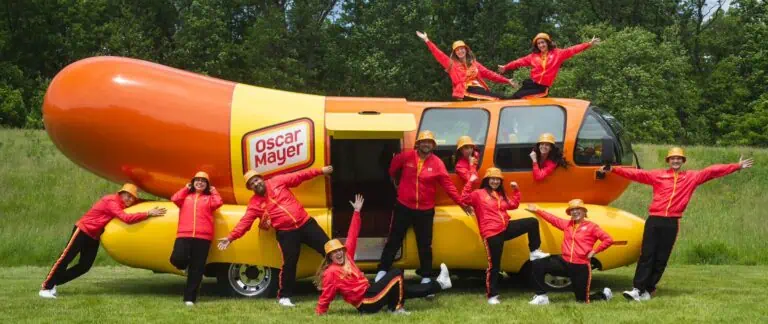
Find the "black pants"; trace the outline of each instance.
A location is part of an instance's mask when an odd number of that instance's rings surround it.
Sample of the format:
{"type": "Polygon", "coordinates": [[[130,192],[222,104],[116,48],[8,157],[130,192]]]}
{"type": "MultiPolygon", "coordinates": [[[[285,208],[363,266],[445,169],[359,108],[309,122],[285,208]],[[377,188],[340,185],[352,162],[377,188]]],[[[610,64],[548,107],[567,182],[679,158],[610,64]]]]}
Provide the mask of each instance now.
{"type": "Polygon", "coordinates": [[[680,218],[674,218],[654,216],[649,216],[645,223],[642,243],[641,254],[637,264],[633,282],[633,286],[641,291],[654,292],[658,283],[663,275],[678,235],[680,218]]]}
{"type": "Polygon", "coordinates": [[[75,226],[68,242],[63,252],[53,266],[42,285],[42,289],[51,289],[55,286],[64,284],[88,272],[96,258],[99,246],[99,240],[93,239],[84,232],[75,226]],[[68,269],[68,266],[79,253],[80,255],[78,264],[68,269]]]}
{"type": "Polygon", "coordinates": [[[379,311],[386,305],[391,312],[404,306],[404,299],[421,298],[440,292],[441,288],[437,282],[433,281],[427,284],[405,285],[402,269],[393,269],[388,271],[384,277],[370,286],[365,293],[364,298],[358,309],[362,313],[375,313],[379,311]]]}
{"type": "Polygon", "coordinates": [[[211,242],[210,240],[194,238],[176,238],[170,259],[170,263],[180,270],[188,269],[186,285],[184,290],[183,301],[187,301],[196,302],[199,287],[203,278],[207,258],[211,242]]]}
{"type": "Polygon", "coordinates": [[[389,234],[381,256],[378,271],[388,271],[391,269],[396,253],[402,246],[403,240],[409,227],[412,225],[415,233],[420,263],[420,269],[416,272],[423,277],[429,277],[434,276],[432,268],[432,248],[433,222],[435,213],[434,209],[426,210],[417,210],[411,209],[397,202],[395,206],[389,234]]]}
{"type": "Polygon", "coordinates": [[[520,89],[512,95],[512,99],[520,99],[527,96],[539,94],[544,94],[544,98],[548,92],[548,87],[537,83],[530,79],[525,79],[520,89]]]}
{"type": "Polygon", "coordinates": [[[566,262],[561,256],[557,255],[533,261],[533,276],[536,287],[536,295],[546,294],[546,287],[544,283],[545,274],[549,274],[559,276],[566,276],[571,279],[573,290],[577,301],[587,303],[598,300],[604,300],[608,298],[601,292],[595,293],[590,295],[589,291],[591,282],[591,265],[587,264],[575,264],[566,262]]]}
{"type": "Polygon", "coordinates": [[[459,101],[486,100],[505,99],[509,99],[509,97],[502,94],[497,93],[489,91],[482,87],[476,86],[471,86],[467,88],[467,94],[462,98],[454,98],[459,101]]]}
{"type": "Polygon", "coordinates": [[[329,241],[328,237],[318,224],[315,219],[310,217],[309,221],[297,229],[289,231],[277,231],[277,241],[282,254],[283,264],[280,271],[279,282],[278,298],[288,298],[292,297],[295,283],[297,263],[299,259],[301,244],[305,244],[318,252],[321,256],[325,257],[324,248],[324,244],[329,241]]]}
{"type": "Polygon", "coordinates": [[[533,251],[539,248],[541,243],[540,238],[538,219],[534,218],[526,218],[510,221],[505,231],[502,232],[485,240],[486,250],[488,256],[489,266],[486,273],[486,290],[488,298],[498,295],[497,285],[499,276],[501,259],[503,252],[504,242],[528,233],[529,250],[533,251]]]}

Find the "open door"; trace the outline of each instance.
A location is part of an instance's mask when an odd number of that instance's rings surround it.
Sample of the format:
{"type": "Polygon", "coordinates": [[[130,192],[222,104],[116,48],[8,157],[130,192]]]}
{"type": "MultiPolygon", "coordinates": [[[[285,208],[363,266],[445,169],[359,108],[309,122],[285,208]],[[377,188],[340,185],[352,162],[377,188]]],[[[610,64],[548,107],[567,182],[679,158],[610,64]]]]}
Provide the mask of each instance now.
{"type": "MultiPolygon", "coordinates": [[[[401,151],[401,142],[405,132],[414,131],[416,127],[414,116],[410,114],[350,113],[326,113],[326,128],[330,137],[331,163],[334,167],[334,172],[331,177],[332,237],[342,239],[346,238],[353,210],[349,203],[357,192],[365,196],[363,211],[363,220],[355,261],[375,261],[379,260],[389,229],[391,215],[396,198],[396,192],[390,180],[388,170],[392,157],[401,151]]],[[[399,251],[397,258],[401,255],[399,251]]]]}

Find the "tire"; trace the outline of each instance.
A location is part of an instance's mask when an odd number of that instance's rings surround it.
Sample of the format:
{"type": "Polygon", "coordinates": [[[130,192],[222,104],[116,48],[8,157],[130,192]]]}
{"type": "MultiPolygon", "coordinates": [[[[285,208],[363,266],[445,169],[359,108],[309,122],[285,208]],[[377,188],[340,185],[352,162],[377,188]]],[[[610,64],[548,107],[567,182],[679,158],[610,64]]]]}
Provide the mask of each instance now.
{"type": "MultiPolygon", "coordinates": [[[[556,292],[571,291],[571,285],[572,283],[569,277],[556,276],[549,274],[545,274],[545,284],[547,291],[556,292]]],[[[532,266],[531,262],[526,262],[518,275],[519,275],[521,279],[528,283],[529,287],[536,290],[536,286],[532,272],[532,266]]]]}
{"type": "Polygon", "coordinates": [[[217,271],[217,284],[223,296],[232,297],[261,298],[271,298],[276,296],[279,282],[279,269],[262,266],[239,264],[222,264],[217,271]]]}

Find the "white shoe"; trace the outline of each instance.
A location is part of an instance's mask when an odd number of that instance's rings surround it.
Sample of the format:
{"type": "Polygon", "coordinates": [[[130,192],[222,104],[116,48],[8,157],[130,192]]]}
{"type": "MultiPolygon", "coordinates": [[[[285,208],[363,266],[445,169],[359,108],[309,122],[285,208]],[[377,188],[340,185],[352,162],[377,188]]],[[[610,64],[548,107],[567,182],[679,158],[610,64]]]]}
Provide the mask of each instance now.
{"type": "Polygon", "coordinates": [[[194,306],[194,302],[190,301],[186,301],[185,304],[185,305],[190,307],[194,306]]]}
{"type": "Polygon", "coordinates": [[[640,294],[641,296],[639,289],[635,288],[632,289],[634,290],[629,291],[625,291],[623,292],[623,296],[629,301],[640,301],[640,294]]]}
{"type": "Polygon", "coordinates": [[[54,296],[58,296],[57,294],[57,290],[55,285],[51,290],[51,292],[54,296]]]}
{"type": "Polygon", "coordinates": [[[433,280],[429,279],[431,278],[426,277],[422,278],[420,283],[423,284],[428,284],[433,280]]]}
{"type": "Polygon", "coordinates": [[[640,301],[647,301],[651,299],[651,294],[648,292],[646,291],[641,294],[640,295],[640,301]]]}
{"type": "Polygon", "coordinates": [[[385,276],[387,272],[385,271],[379,271],[376,276],[374,280],[374,282],[377,282],[385,276]]]}
{"type": "Polygon", "coordinates": [[[494,296],[490,298],[487,301],[489,305],[497,305],[501,303],[498,296],[494,296]]]}
{"type": "Polygon", "coordinates": [[[280,298],[279,301],[279,305],[286,307],[294,307],[295,305],[291,302],[290,298],[280,298]]]}
{"type": "Polygon", "coordinates": [[[392,312],[393,315],[410,315],[411,313],[407,311],[403,308],[402,307],[392,312]]]}
{"type": "Polygon", "coordinates": [[[607,287],[605,287],[602,291],[606,298],[606,300],[610,300],[614,297],[613,296],[611,289],[607,287]]]}
{"type": "Polygon", "coordinates": [[[530,261],[534,261],[536,260],[545,258],[550,256],[550,254],[544,252],[539,249],[537,249],[535,250],[530,252],[530,258],[529,256],[530,261]]]}
{"type": "Polygon", "coordinates": [[[55,299],[58,297],[51,291],[53,290],[45,290],[43,289],[39,291],[39,296],[43,298],[50,299],[55,299]]]}
{"type": "Polygon", "coordinates": [[[547,305],[549,304],[549,300],[547,295],[545,294],[543,295],[537,295],[528,303],[531,305],[547,305]]]}
{"type": "Polygon", "coordinates": [[[441,263],[440,268],[441,269],[440,273],[436,279],[442,290],[444,290],[448,289],[452,287],[452,283],[451,281],[449,272],[447,267],[445,263],[441,263]]]}

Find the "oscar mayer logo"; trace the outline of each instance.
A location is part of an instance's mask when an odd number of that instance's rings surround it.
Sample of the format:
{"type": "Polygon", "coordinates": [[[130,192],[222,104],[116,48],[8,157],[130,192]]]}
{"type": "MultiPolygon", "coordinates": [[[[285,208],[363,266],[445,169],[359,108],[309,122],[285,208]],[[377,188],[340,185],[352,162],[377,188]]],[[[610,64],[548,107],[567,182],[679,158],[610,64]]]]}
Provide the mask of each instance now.
{"type": "Polygon", "coordinates": [[[273,173],[285,171],[292,171],[304,168],[312,164],[314,159],[313,122],[307,118],[302,118],[250,132],[243,137],[243,149],[244,167],[243,172],[252,169],[265,176],[273,173]]]}

